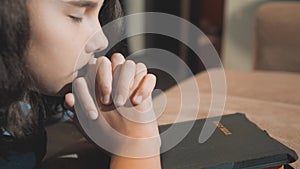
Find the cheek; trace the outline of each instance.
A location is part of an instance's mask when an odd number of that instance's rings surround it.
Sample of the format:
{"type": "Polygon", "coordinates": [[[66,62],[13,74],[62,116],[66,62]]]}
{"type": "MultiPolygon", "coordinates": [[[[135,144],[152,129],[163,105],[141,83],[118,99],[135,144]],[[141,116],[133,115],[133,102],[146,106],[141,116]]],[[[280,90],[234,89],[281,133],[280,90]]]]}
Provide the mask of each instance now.
{"type": "Polygon", "coordinates": [[[59,91],[63,86],[72,81],[74,69],[78,58],[84,45],[85,41],[80,35],[78,31],[74,25],[70,22],[66,16],[64,16],[58,12],[52,12],[56,10],[52,8],[51,12],[43,11],[35,11],[40,15],[31,15],[32,32],[31,33],[31,43],[29,51],[29,55],[26,61],[28,66],[32,73],[34,78],[38,83],[38,87],[46,93],[54,93],[59,91]]]}

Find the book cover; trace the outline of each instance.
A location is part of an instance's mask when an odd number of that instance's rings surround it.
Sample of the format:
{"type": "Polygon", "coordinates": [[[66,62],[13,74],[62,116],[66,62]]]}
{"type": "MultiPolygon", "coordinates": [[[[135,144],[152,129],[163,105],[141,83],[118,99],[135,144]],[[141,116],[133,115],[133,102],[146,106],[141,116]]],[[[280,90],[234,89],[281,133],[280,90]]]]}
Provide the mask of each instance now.
{"type": "MultiPolygon", "coordinates": [[[[199,142],[199,136],[206,119],[200,119],[196,120],[193,126],[185,138],[180,143],[170,150],[161,155],[162,167],[164,169],[246,169],[267,168],[286,165],[293,162],[298,158],[295,152],[268,135],[268,133],[260,128],[255,124],[247,119],[246,115],[239,113],[223,116],[219,122],[213,118],[209,119],[210,125],[215,125],[217,128],[209,139],[205,142],[201,144],[199,142]]],[[[161,133],[167,130],[171,125],[175,125],[179,129],[193,122],[191,121],[159,126],[159,129],[161,133]]],[[[162,148],[168,144],[166,139],[162,138],[162,148]]]]}

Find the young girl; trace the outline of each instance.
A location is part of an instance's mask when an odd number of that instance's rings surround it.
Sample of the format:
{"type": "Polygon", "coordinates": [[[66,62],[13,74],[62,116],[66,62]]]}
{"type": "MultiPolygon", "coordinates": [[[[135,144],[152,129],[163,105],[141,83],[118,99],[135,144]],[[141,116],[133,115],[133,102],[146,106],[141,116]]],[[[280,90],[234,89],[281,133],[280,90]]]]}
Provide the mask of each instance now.
{"type": "MultiPolygon", "coordinates": [[[[0,94],[0,169],[26,169],[38,167],[46,152],[46,135],[44,127],[46,113],[44,103],[41,99],[41,95],[64,96],[66,105],[73,111],[75,102],[83,102],[89,94],[85,84],[87,83],[84,78],[74,77],[74,73],[86,65],[93,59],[93,53],[106,49],[108,42],[100,26],[121,16],[121,9],[118,0],[9,0],[0,0],[0,94]],[[76,82],[79,91],[75,97],[71,90],[72,82],[76,82]],[[97,33],[94,37],[90,38],[96,31],[97,33]],[[97,19],[100,15],[100,23],[97,19]]],[[[97,73],[96,84],[97,98],[101,109],[110,107],[108,118],[114,118],[108,122],[114,129],[123,134],[134,137],[149,137],[158,135],[157,123],[135,124],[123,118],[115,108],[124,105],[127,100],[131,100],[134,106],[140,106],[142,111],[148,109],[145,103],[150,100],[150,96],[155,84],[155,76],[147,74],[145,65],[125,60],[121,54],[116,53],[112,57],[111,61],[105,57],[101,57],[96,61],[99,66],[97,73]],[[112,92],[116,93],[116,97],[112,98],[112,92]],[[116,76],[117,69],[119,73],[116,76]]],[[[139,159],[123,157],[113,153],[110,168],[114,169],[139,168],[161,168],[159,155],[153,157],[139,159]]],[[[83,103],[85,107],[85,112],[91,120],[95,120],[99,117],[95,104],[83,103]]],[[[152,148],[159,150],[159,145],[152,148]]]]}

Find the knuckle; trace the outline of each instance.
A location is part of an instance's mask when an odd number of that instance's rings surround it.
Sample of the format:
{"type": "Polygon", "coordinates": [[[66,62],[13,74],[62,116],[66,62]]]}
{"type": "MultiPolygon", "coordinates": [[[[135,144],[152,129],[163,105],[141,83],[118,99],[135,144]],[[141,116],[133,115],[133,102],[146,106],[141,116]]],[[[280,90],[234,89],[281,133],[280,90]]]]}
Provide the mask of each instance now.
{"type": "Polygon", "coordinates": [[[85,80],[84,77],[79,77],[81,78],[77,78],[74,82],[74,85],[79,85],[83,84],[85,80]]]}
{"type": "Polygon", "coordinates": [[[111,92],[111,87],[106,85],[102,86],[102,87],[101,91],[102,89],[103,94],[110,94],[111,92]]]}
{"type": "Polygon", "coordinates": [[[92,104],[88,102],[84,102],[83,105],[83,107],[87,110],[93,110],[95,108],[91,105],[92,104]]]}
{"type": "Polygon", "coordinates": [[[124,58],[124,56],[120,53],[114,53],[111,58],[112,62],[113,61],[123,60],[124,58]]]}
{"type": "Polygon", "coordinates": [[[144,63],[140,62],[138,64],[137,62],[137,67],[141,68],[142,69],[147,69],[146,65],[144,63]]]}
{"type": "Polygon", "coordinates": [[[106,57],[104,56],[102,56],[97,59],[97,63],[101,63],[106,57]]]}
{"type": "Polygon", "coordinates": [[[147,74],[147,78],[148,77],[156,83],[157,77],[153,74],[147,74]]]}
{"type": "Polygon", "coordinates": [[[97,63],[98,61],[98,64],[104,64],[111,63],[109,59],[107,57],[103,56],[102,55],[99,59],[98,57],[97,63]]]}
{"type": "Polygon", "coordinates": [[[113,95],[120,95],[127,96],[129,92],[129,86],[125,85],[121,85],[117,86],[114,90],[113,88],[113,95]]]}
{"type": "Polygon", "coordinates": [[[124,93],[130,92],[129,91],[129,86],[123,83],[118,85],[116,90],[117,90],[121,93],[125,92],[124,93]]]}
{"type": "Polygon", "coordinates": [[[126,66],[132,66],[132,67],[136,65],[134,61],[130,60],[126,60],[124,64],[126,66]]]}
{"type": "Polygon", "coordinates": [[[148,91],[144,91],[142,94],[143,98],[145,98],[149,96],[150,96],[151,92],[152,91],[146,90],[148,91]]]}
{"type": "Polygon", "coordinates": [[[147,74],[147,68],[145,64],[143,63],[137,63],[137,74],[147,74]]]}
{"type": "Polygon", "coordinates": [[[150,90],[149,92],[149,89],[143,86],[137,91],[138,96],[139,95],[141,95],[145,97],[149,95],[151,92],[150,90]]]}

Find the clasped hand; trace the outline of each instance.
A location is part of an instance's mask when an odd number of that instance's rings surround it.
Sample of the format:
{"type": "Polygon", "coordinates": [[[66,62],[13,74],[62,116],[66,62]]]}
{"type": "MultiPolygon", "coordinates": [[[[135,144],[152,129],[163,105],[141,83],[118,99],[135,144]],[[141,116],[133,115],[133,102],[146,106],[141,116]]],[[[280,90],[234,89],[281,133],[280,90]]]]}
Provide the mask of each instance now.
{"type": "MultiPolygon", "coordinates": [[[[131,114],[139,116],[155,117],[152,106],[152,100],[151,95],[156,83],[156,77],[152,74],[148,74],[146,66],[142,63],[134,63],[133,61],[127,60],[127,62],[121,54],[117,53],[112,56],[111,61],[105,57],[94,59],[94,63],[89,64],[95,64],[97,69],[91,71],[96,71],[95,76],[95,81],[89,77],[78,77],[73,83],[73,93],[66,94],[65,101],[68,107],[74,107],[75,104],[80,104],[81,110],[80,112],[85,113],[86,117],[91,121],[98,122],[98,127],[103,127],[99,119],[103,117],[113,129],[122,134],[131,137],[138,138],[157,137],[159,134],[156,119],[148,120],[141,122],[124,117],[124,114],[119,110],[123,110],[122,107],[131,108],[125,110],[135,110],[131,114]]],[[[89,75],[94,72],[88,72],[89,75]]]]}

